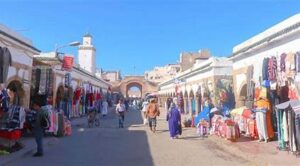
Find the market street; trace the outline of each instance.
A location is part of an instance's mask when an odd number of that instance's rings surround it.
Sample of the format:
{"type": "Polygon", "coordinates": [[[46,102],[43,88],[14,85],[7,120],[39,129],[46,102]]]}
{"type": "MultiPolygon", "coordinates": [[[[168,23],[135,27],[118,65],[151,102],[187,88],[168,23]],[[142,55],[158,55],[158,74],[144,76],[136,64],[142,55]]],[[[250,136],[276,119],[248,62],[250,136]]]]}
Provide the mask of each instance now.
{"type": "MultiPolygon", "coordinates": [[[[101,127],[87,128],[86,120],[85,118],[73,120],[73,132],[72,136],[60,138],[47,144],[45,150],[45,155],[40,158],[32,158],[32,154],[28,154],[12,163],[7,164],[11,166],[21,166],[28,165],[35,166],[45,165],[66,166],[70,165],[74,166],[81,165],[96,166],[100,165],[111,166],[121,165],[130,166],[147,166],[158,165],[156,166],[206,165],[267,165],[267,163],[263,164],[263,159],[258,157],[260,154],[255,152],[258,158],[254,160],[251,155],[243,152],[233,148],[230,148],[230,142],[219,138],[201,138],[197,137],[194,128],[184,129],[181,138],[177,140],[170,139],[163,113],[158,122],[158,131],[154,134],[148,131],[148,128],[142,125],[142,119],[139,111],[130,111],[125,118],[125,128],[121,129],[117,128],[117,118],[114,113],[110,112],[108,116],[101,119],[101,127]],[[225,143],[229,143],[229,146],[223,145],[225,143]]],[[[289,156],[289,159],[295,159],[295,157],[289,156]]],[[[273,154],[273,162],[276,155],[277,154],[273,154]]],[[[293,160],[289,160],[292,166],[293,160]]],[[[251,147],[247,151],[251,152],[251,147]]],[[[265,159],[269,155],[264,155],[265,159]]],[[[235,143],[231,144],[235,146],[235,143]]]]}

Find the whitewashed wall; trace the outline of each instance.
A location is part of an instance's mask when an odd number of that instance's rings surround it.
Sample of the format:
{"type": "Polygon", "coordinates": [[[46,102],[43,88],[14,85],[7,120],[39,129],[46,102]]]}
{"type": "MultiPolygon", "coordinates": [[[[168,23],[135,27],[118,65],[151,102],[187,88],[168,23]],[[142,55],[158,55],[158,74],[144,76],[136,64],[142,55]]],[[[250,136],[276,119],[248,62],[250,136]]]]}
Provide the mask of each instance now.
{"type": "MultiPolygon", "coordinates": [[[[255,82],[259,82],[259,77],[262,76],[262,67],[263,59],[266,57],[276,56],[280,56],[283,53],[287,53],[292,52],[296,53],[296,52],[300,51],[300,31],[297,31],[297,33],[293,33],[292,35],[286,36],[278,42],[275,44],[270,44],[266,46],[262,49],[253,53],[248,53],[247,57],[242,59],[242,60],[235,61],[233,65],[233,70],[237,70],[241,68],[243,68],[247,66],[253,65],[254,69],[254,71],[253,78],[255,82]]],[[[237,85],[236,89],[240,89],[242,85],[241,84],[246,81],[246,75],[244,74],[240,74],[236,76],[236,85],[237,85]]]]}

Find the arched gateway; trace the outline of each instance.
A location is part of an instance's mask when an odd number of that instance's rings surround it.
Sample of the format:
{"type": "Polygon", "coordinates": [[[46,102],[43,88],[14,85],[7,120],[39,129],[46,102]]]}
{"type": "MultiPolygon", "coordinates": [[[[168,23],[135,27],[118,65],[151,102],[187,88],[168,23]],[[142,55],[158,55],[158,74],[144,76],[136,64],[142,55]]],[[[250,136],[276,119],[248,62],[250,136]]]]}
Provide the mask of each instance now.
{"type": "Polygon", "coordinates": [[[125,97],[129,97],[129,92],[132,87],[135,87],[139,89],[140,96],[144,97],[147,93],[151,93],[159,91],[158,90],[158,88],[156,84],[152,82],[148,81],[143,77],[145,76],[125,76],[123,80],[119,81],[120,82],[113,83],[113,89],[112,87],[113,92],[120,92],[125,97]]]}

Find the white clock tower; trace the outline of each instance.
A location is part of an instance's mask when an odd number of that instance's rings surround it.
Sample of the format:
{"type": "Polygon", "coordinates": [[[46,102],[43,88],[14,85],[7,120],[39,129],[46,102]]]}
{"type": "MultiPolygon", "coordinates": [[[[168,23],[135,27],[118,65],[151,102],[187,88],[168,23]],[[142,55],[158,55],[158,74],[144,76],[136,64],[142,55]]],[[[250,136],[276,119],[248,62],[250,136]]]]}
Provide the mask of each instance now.
{"type": "Polygon", "coordinates": [[[96,71],[96,58],[95,60],[96,51],[95,47],[92,44],[92,36],[88,33],[83,36],[83,41],[82,45],[79,46],[78,53],[78,60],[79,66],[90,73],[94,75],[96,71]]]}

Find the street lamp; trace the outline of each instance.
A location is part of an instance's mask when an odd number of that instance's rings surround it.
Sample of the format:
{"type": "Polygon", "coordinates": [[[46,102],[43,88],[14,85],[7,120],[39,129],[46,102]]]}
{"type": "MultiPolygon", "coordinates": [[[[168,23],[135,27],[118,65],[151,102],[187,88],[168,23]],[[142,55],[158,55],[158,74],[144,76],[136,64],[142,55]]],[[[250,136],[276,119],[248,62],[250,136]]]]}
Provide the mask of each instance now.
{"type": "Polygon", "coordinates": [[[55,56],[58,57],[58,50],[62,48],[70,46],[74,47],[75,46],[79,46],[81,43],[78,41],[75,41],[71,42],[67,44],[59,46],[56,46],[55,49],[55,56]]]}

